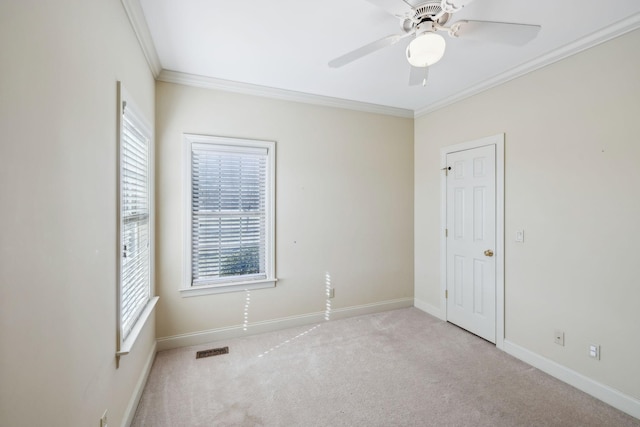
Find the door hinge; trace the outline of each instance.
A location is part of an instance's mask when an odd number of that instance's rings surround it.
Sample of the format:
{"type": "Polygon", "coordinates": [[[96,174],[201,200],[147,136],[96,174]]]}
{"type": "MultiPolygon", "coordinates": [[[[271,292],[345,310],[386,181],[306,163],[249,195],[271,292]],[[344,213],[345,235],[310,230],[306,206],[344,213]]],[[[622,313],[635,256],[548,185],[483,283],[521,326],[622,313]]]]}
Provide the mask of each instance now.
{"type": "Polygon", "coordinates": [[[448,230],[449,229],[445,228],[445,237],[448,237],[448,230]]]}
{"type": "Polygon", "coordinates": [[[445,290],[445,299],[448,299],[448,290],[445,290]]]}

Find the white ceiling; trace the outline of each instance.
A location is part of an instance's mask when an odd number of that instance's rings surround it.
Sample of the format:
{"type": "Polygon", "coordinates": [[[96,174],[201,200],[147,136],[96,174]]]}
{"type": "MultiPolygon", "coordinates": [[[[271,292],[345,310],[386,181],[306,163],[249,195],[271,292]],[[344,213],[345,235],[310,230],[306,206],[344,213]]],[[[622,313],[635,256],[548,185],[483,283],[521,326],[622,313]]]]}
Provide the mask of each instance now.
{"type": "MultiPolygon", "coordinates": [[[[446,37],[447,47],[443,59],[431,68],[427,86],[408,86],[409,65],[404,57],[408,39],[338,69],[331,69],[327,64],[331,59],[385,36],[400,33],[398,19],[365,0],[271,0],[139,0],[152,40],[146,48],[148,57],[156,54],[161,69],[205,77],[216,86],[239,87],[233,82],[380,105],[418,113],[429,111],[539,67],[640,26],[640,0],[477,0],[451,17],[449,23],[464,19],[537,24],[543,26],[538,37],[527,45],[520,47],[446,37]]],[[[425,0],[408,0],[413,6],[425,0]]]]}

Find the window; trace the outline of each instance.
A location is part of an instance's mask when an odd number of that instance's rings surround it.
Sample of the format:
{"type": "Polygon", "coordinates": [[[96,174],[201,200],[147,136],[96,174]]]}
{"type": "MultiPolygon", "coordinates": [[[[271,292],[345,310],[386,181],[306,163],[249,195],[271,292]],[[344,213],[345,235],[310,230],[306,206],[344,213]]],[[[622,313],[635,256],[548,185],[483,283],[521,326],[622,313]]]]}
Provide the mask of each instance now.
{"type": "Polygon", "coordinates": [[[151,258],[153,239],[153,230],[151,210],[151,175],[150,171],[151,135],[150,129],[122,87],[118,84],[120,113],[119,118],[119,169],[118,214],[119,219],[118,246],[118,267],[119,275],[118,298],[118,355],[127,354],[156,302],[158,297],[151,299],[151,258]]]}
{"type": "Polygon", "coordinates": [[[185,135],[185,244],[183,296],[273,287],[276,281],[274,271],[274,202],[275,142],[270,142],[195,135],[185,135]]]}

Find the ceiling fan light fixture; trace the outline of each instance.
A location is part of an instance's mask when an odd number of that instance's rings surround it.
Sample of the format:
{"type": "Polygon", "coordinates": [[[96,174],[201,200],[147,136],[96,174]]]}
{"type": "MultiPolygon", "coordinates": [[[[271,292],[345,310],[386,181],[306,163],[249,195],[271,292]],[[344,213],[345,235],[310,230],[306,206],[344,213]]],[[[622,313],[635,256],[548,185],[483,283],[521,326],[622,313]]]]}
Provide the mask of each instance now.
{"type": "Polygon", "coordinates": [[[427,67],[432,65],[439,61],[443,56],[445,51],[446,43],[442,36],[433,32],[427,32],[416,37],[408,46],[406,50],[407,61],[414,67],[427,67]]]}

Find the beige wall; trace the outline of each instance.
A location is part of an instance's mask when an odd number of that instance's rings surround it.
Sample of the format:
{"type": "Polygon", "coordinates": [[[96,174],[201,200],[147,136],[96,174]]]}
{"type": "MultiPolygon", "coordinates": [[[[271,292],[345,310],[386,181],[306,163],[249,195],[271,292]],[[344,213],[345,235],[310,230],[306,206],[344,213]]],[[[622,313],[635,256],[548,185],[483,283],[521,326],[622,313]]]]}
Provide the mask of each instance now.
{"type": "Polygon", "coordinates": [[[178,292],[182,280],[183,210],[182,132],[277,141],[276,254],[276,270],[279,281],[276,288],[252,292],[249,323],[320,312],[325,309],[325,273],[330,272],[337,296],[332,301],[333,309],[375,303],[413,296],[413,120],[222,92],[159,82],[157,86],[157,179],[158,237],[156,273],[160,301],[158,307],[157,334],[159,338],[241,325],[243,321],[245,294],[241,292],[184,298],[178,292]]]}
{"type": "Polygon", "coordinates": [[[0,2],[0,218],[2,229],[0,236],[0,426],[97,426],[104,409],[109,409],[109,426],[119,426],[155,341],[153,317],[130,355],[122,358],[119,370],[115,367],[116,333],[116,81],[121,79],[149,119],[154,120],[154,83],[120,0],[72,1],[9,0],[0,2]]]}
{"type": "Polygon", "coordinates": [[[119,0],[20,1],[0,2],[0,276],[0,425],[96,426],[103,411],[109,409],[109,425],[121,425],[156,338],[240,325],[243,321],[244,293],[182,298],[179,294],[182,266],[182,132],[277,140],[277,288],[252,292],[250,323],[324,311],[325,273],[330,272],[337,295],[331,304],[335,310],[414,296],[414,211],[415,215],[415,297],[424,303],[439,307],[439,147],[506,132],[506,339],[636,398],[640,398],[639,286],[640,266],[636,242],[640,236],[640,143],[640,84],[639,31],[630,34],[419,119],[412,120],[158,83],[156,104],[152,77],[119,0]],[[133,350],[115,367],[116,80],[121,80],[150,120],[157,119],[157,290],[161,297],[155,329],[153,316],[133,350]],[[589,342],[602,345],[602,361],[596,362],[586,356],[589,342]],[[553,345],[553,329],[566,331],[566,347],[553,345]],[[513,238],[517,229],[525,229],[525,244],[516,244],[513,238]],[[415,211],[414,206],[414,131],[415,135],[415,211]]]}
{"type": "Polygon", "coordinates": [[[529,350],[636,398],[640,398],[640,331],[638,242],[640,238],[640,78],[640,31],[636,31],[416,120],[415,127],[415,231],[416,299],[436,307],[440,305],[439,239],[440,199],[439,155],[441,147],[503,132],[506,136],[505,211],[505,251],[506,339],[529,350]],[[602,360],[595,361],[587,356],[589,343],[602,345],[602,360]],[[555,328],[564,330],[566,345],[562,348],[552,342],[555,328]],[[515,232],[525,229],[525,243],[515,243],[515,232]]]}

